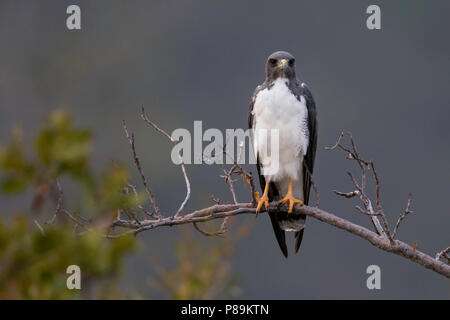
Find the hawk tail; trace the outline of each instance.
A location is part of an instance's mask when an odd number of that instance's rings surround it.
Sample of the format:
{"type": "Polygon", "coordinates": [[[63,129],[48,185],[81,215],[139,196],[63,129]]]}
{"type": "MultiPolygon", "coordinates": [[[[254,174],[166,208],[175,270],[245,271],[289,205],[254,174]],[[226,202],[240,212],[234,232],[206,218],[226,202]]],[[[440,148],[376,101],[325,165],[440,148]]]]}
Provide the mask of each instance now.
{"type": "Polygon", "coordinates": [[[297,232],[295,232],[295,253],[297,253],[300,247],[303,237],[304,231],[304,227],[301,231],[297,232]]]}
{"type": "Polygon", "coordinates": [[[297,253],[301,244],[303,236],[306,219],[306,215],[300,214],[296,214],[288,213],[284,211],[279,212],[275,211],[269,211],[269,214],[274,232],[279,245],[282,252],[287,259],[288,255],[288,251],[285,238],[285,233],[286,231],[290,232],[295,231],[295,253],[297,253]]]}
{"type": "Polygon", "coordinates": [[[272,226],[278,243],[281,250],[283,254],[287,259],[288,256],[288,251],[285,238],[285,231],[281,229],[278,216],[280,212],[272,211],[268,211],[269,214],[272,226]]]}

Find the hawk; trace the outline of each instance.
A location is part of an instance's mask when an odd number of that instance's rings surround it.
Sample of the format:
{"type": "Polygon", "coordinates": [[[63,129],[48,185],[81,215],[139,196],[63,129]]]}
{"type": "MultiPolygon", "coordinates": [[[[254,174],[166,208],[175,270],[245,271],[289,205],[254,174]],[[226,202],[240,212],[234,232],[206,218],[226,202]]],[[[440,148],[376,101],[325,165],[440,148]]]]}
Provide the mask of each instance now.
{"type": "Polygon", "coordinates": [[[262,207],[269,208],[269,202],[278,201],[282,204],[288,204],[288,211],[268,211],[275,235],[282,252],[287,259],[288,253],[285,236],[285,231],[295,232],[295,252],[298,252],[303,237],[306,215],[291,214],[295,203],[308,204],[317,143],[317,130],[316,107],[313,97],[308,87],[296,78],[295,59],[289,52],[279,51],[270,55],[267,60],[265,69],[266,75],[264,82],[256,88],[252,97],[249,109],[248,124],[252,134],[252,140],[257,162],[257,168],[261,188],[264,190],[262,196],[256,193],[258,213],[262,207]],[[275,131],[278,138],[278,148],[274,148],[269,142],[275,131]]]}

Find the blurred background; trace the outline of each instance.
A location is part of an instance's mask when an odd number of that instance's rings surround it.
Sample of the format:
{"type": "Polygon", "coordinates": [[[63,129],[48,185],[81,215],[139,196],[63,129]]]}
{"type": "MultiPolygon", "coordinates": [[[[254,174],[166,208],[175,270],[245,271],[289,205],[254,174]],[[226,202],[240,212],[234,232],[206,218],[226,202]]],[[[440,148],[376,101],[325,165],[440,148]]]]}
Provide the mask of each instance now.
{"type": "MultiPolygon", "coordinates": [[[[65,205],[75,211],[107,211],[109,203],[93,206],[95,195],[106,194],[110,176],[118,186],[127,178],[142,189],[121,124],[123,119],[136,136],[136,148],[161,210],[167,214],[175,211],[185,196],[185,185],[179,168],[170,162],[170,144],[138,118],[142,105],[154,121],[169,132],[177,128],[193,129],[194,120],[203,120],[203,128],[246,128],[249,101],[255,87],[263,81],[266,56],[277,50],[289,51],[296,57],[298,77],[309,85],[318,106],[319,134],[315,179],[320,195],[320,207],[348,220],[370,227],[370,221],[353,208],[357,201],[337,198],[331,190],[352,191],[346,170],[357,170],[341,153],[323,150],[334,143],[341,130],[352,131],[362,155],[374,161],[381,179],[383,206],[392,227],[406,206],[408,192],[412,192],[414,214],[408,217],[399,230],[400,239],[433,256],[450,244],[448,200],[449,187],[450,45],[448,41],[450,3],[446,1],[264,1],[4,1],[0,1],[0,143],[3,147],[3,170],[19,170],[22,180],[10,180],[0,196],[0,298],[138,298],[347,299],[385,299],[450,298],[449,280],[407,260],[375,248],[360,238],[309,218],[300,253],[285,259],[281,254],[267,216],[234,218],[228,236],[214,239],[200,235],[190,226],[158,229],[142,233],[136,238],[115,242],[96,238],[72,241],[69,223],[51,226],[47,236],[41,235],[31,218],[44,221],[52,216],[55,207],[51,204],[33,207],[37,190],[43,183],[35,172],[47,172],[46,178],[60,176],[65,196],[65,205]],[[90,276],[93,289],[78,295],[65,289],[65,266],[76,260],[90,276]],[[75,147],[66,159],[54,159],[46,151],[60,133],[75,147]],[[66,28],[66,7],[73,3],[80,6],[82,30],[70,31],[66,28]],[[366,8],[372,3],[381,6],[381,30],[366,29],[366,8]],[[381,290],[366,289],[366,267],[375,263],[381,267],[381,290]],[[19,166],[6,164],[6,154],[19,166]],[[49,169],[57,161],[59,172],[49,169]]],[[[188,210],[211,205],[211,193],[225,201],[232,200],[218,165],[188,165],[193,191],[188,210]]],[[[239,187],[238,201],[250,201],[247,188],[239,187]]]]}

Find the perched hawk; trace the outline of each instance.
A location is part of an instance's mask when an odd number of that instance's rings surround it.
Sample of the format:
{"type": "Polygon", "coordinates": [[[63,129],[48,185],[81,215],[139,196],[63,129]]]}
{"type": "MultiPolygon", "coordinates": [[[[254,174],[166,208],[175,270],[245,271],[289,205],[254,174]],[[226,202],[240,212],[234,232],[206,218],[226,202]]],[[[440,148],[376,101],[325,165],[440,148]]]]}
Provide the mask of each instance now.
{"type": "Polygon", "coordinates": [[[286,258],[288,254],[285,237],[285,231],[295,231],[295,253],[299,249],[303,236],[306,216],[290,214],[295,203],[308,204],[313,169],[317,143],[317,126],[315,102],[308,87],[296,78],[295,65],[295,58],[287,52],[279,51],[269,55],[266,65],[266,77],[264,82],[255,89],[250,105],[248,122],[253,134],[252,139],[257,161],[257,166],[261,187],[264,191],[262,197],[257,192],[256,196],[258,201],[257,209],[258,213],[263,205],[267,210],[269,202],[281,200],[281,204],[289,203],[288,212],[269,211],[271,222],[279,245],[286,258]],[[274,131],[278,134],[279,148],[275,148],[270,142],[274,131]],[[268,171],[269,167],[278,169],[268,171]],[[273,156],[278,152],[278,157],[273,156]],[[278,165],[274,166],[275,160],[278,165]]]}

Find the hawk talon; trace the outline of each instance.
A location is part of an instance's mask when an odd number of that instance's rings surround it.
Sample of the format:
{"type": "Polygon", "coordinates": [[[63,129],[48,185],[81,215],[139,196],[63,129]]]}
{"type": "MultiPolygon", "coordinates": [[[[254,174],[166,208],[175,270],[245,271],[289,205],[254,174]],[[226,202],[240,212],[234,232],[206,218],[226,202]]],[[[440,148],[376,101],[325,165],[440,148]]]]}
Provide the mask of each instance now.
{"type": "Polygon", "coordinates": [[[303,201],[297,199],[293,197],[293,195],[288,193],[281,201],[282,206],[283,205],[287,202],[289,202],[289,208],[288,213],[292,213],[294,204],[297,203],[301,205],[303,205],[303,201]]]}
{"type": "Polygon", "coordinates": [[[260,197],[259,192],[255,192],[255,196],[258,203],[257,204],[256,213],[260,213],[258,212],[260,211],[262,206],[264,205],[266,209],[267,210],[269,206],[269,200],[268,195],[269,183],[266,183],[266,184],[263,195],[264,196],[260,197]]]}
{"type": "Polygon", "coordinates": [[[268,199],[269,201],[268,196],[263,194],[263,196],[261,197],[259,196],[259,192],[256,192],[255,195],[256,199],[258,203],[257,204],[256,213],[259,213],[261,209],[262,206],[264,205],[267,210],[269,205],[268,199]]]}
{"type": "Polygon", "coordinates": [[[286,195],[280,202],[281,205],[286,204],[284,203],[289,202],[289,206],[288,213],[292,213],[294,204],[297,203],[301,205],[303,205],[303,201],[297,199],[293,196],[292,191],[292,180],[291,178],[289,185],[288,191],[286,195]]]}

